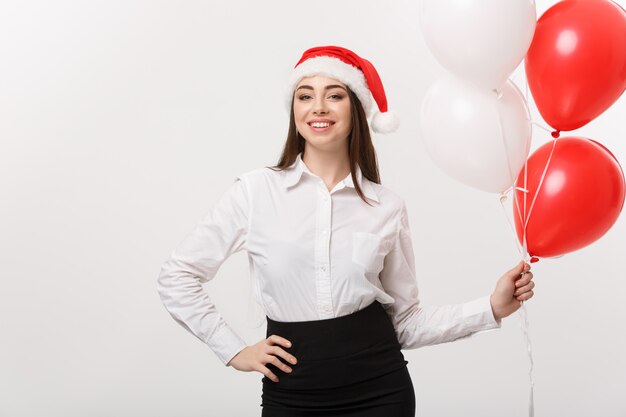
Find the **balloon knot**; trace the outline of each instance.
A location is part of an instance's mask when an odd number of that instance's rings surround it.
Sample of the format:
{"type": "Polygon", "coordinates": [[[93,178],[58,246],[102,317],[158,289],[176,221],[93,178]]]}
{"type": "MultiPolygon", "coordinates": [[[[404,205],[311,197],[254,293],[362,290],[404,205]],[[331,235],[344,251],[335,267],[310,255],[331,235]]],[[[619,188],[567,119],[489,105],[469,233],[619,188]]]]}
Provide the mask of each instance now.
{"type": "Polygon", "coordinates": [[[558,130],[554,130],[556,131],[551,132],[551,136],[556,139],[560,137],[560,131],[558,130]]]}
{"type": "Polygon", "coordinates": [[[530,262],[532,263],[535,263],[539,261],[539,258],[534,256],[530,258],[530,262]]]}

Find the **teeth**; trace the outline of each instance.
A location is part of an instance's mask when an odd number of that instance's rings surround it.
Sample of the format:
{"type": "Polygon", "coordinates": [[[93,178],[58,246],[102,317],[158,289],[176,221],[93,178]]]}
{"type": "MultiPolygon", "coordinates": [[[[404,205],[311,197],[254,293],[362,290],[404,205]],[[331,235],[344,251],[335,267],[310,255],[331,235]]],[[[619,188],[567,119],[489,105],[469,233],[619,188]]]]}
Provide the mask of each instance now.
{"type": "Polygon", "coordinates": [[[330,125],[330,123],[324,122],[314,122],[310,124],[312,127],[321,128],[329,127],[330,125]]]}

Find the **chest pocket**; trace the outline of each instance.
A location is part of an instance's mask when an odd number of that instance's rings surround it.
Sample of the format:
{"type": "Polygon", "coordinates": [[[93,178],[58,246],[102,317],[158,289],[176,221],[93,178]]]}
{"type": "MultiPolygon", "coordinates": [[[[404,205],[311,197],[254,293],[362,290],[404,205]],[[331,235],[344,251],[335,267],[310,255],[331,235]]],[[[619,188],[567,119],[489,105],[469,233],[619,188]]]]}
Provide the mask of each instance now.
{"type": "Polygon", "coordinates": [[[352,232],[352,261],[364,268],[366,272],[378,274],[383,269],[384,258],[388,251],[389,242],[377,234],[365,232],[352,232]]]}

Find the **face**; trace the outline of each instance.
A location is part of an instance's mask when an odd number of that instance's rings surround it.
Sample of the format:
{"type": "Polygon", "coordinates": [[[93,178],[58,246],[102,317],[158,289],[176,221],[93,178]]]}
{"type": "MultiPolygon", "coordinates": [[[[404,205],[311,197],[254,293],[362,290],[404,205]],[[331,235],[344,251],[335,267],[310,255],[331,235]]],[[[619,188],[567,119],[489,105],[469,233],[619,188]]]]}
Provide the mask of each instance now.
{"type": "Polygon", "coordinates": [[[296,127],[301,136],[306,140],[308,146],[320,147],[327,150],[341,146],[346,146],[352,127],[351,119],[350,100],[346,86],[342,83],[335,79],[321,76],[305,77],[297,85],[294,94],[294,115],[296,127]]]}

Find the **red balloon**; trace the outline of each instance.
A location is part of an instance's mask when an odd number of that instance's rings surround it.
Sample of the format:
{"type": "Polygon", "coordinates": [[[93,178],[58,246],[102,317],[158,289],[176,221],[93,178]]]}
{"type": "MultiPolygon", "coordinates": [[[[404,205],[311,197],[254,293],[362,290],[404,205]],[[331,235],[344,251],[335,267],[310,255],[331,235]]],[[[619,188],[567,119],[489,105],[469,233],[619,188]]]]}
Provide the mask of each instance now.
{"type": "MultiPolygon", "coordinates": [[[[527,220],[526,234],[527,250],[530,256],[547,257],[559,256],[586,246],[603,236],[615,223],[624,205],[626,186],[623,171],[618,161],[610,151],[598,142],[583,137],[566,137],[545,144],[535,151],[527,161],[528,174],[526,187],[529,191],[524,205],[524,192],[516,189],[513,209],[516,229],[519,240],[523,245],[524,230],[523,226],[527,220]],[[539,184],[553,146],[555,147],[540,189],[539,184]],[[536,194],[536,200],[532,206],[536,194]]],[[[524,188],[525,169],[521,170],[515,186],[524,188]]]]}
{"type": "Polygon", "coordinates": [[[525,69],[529,86],[535,102],[544,120],[557,131],[570,131],[585,125],[598,116],[613,104],[620,96],[626,88],[626,11],[617,4],[609,0],[564,0],[549,8],[538,20],[533,39],[525,59],[525,69]]]}

